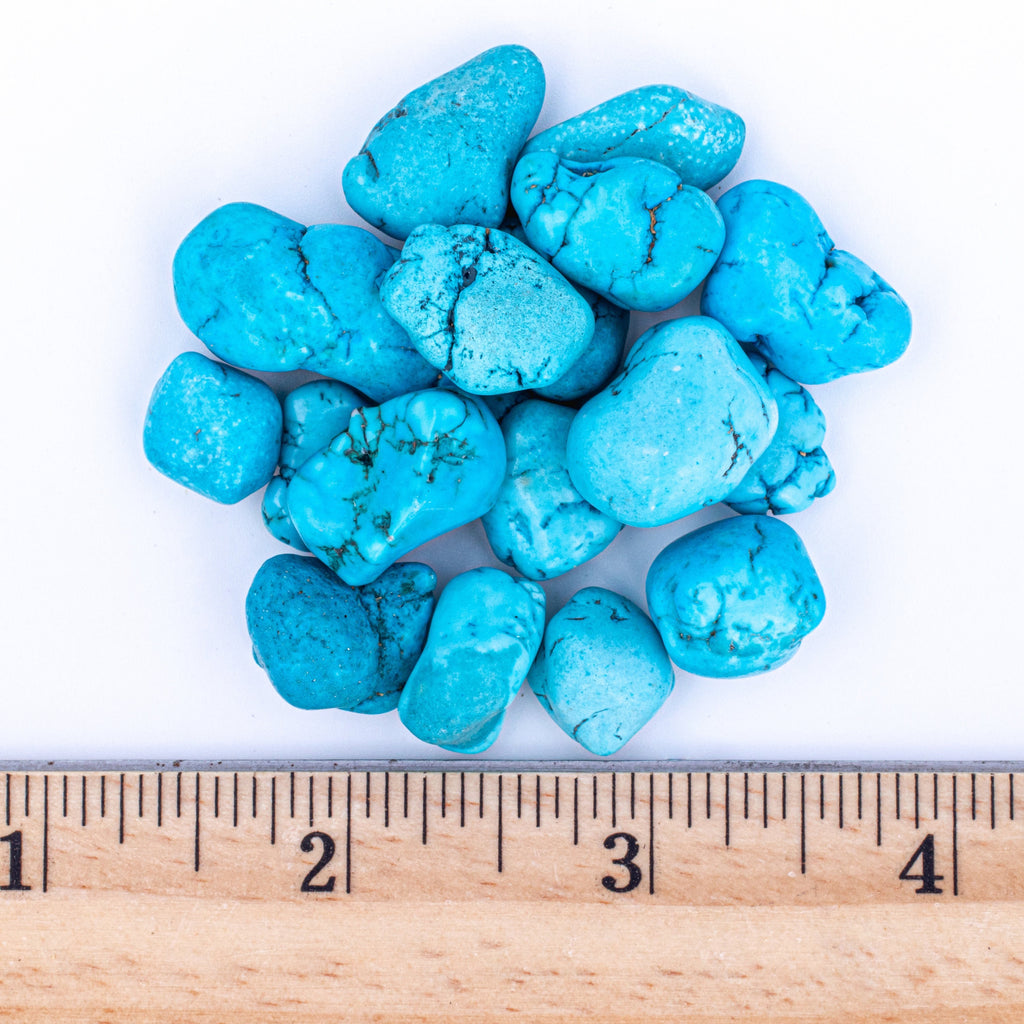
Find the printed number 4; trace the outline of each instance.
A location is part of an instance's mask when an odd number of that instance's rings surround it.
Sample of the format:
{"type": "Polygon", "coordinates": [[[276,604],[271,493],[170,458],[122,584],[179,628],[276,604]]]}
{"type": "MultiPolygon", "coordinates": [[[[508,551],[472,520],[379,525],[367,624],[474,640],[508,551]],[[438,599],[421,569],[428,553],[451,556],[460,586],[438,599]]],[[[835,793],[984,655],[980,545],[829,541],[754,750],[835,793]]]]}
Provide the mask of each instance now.
{"type": "Polygon", "coordinates": [[[918,894],[940,894],[944,891],[934,884],[945,877],[935,873],[935,862],[934,839],[933,834],[928,834],[914,853],[899,875],[900,880],[920,881],[922,885],[914,891],[918,894]],[[921,874],[914,874],[910,873],[914,866],[920,860],[921,874]]]}

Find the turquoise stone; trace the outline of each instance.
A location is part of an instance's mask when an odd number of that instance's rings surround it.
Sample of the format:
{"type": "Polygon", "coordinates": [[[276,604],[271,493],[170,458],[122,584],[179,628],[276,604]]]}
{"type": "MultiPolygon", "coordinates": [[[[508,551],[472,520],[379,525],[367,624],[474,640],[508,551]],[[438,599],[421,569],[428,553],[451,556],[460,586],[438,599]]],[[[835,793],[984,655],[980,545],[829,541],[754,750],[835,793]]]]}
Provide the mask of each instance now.
{"type": "Polygon", "coordinates": [[[705,100],[675,86],[651,85],[629,91],[533,136],[524,148],[525,153],[551,151],[570,161],[593,162],[622,157],[633,157],[656,161],[674,170],[687,185],[706,190],[726,176],[737,162],[744,142],[745,128],[742,119],[731,110],[705,100]]]}
{"type": "Polygon", "coordinates": [[[291,521],[287,503],[288,483],[282,476],[278,475],[271,480],[264,493],[261,505],[261,514],[267,530],[278,540],[300,551],[309,551],[291,521]]]}
{"type": "Polygon", "coordinates": [[[543,645],[527,680],[540,702],[563,731],[594,754],[613,755],[641,729],[659,709],[674,687],[674,670],[658,631],[650,620],[632,601],[605,589],[593,586],[579,591],[552,618],[546,628],[543,645]]]}
{"type": "Polygon", "coordinates": [[[621,531],[621,525],[586,502],[571,483],[566,464],[566,441],[575,410],[532,398],[514,407],[501,420],[507,459],[506,473],[496,503],[481,519],[488,540],[497,558],[531,580],[544,580],[560,575],[598,555],[621,531]]]}
{"type": "Polygon", "coordinates": [[[273,475],[280,451],[282,423],[281,406],[276,396],[263,382],[247,374],[191,351],[175,357],[155,386],[145,417],[143,436],[144,452],[150,463],[164,475],[206,497],[225,504],[236,503],[264,486],[273,475]]]}
{"type": "Polygon", "coordinates": [[[363,407],[353,412],[348,429],[335,437],[325,449],[302,463],[289,485],[288,504],[291,519],[307,547],[353,587],[376,579],[389,565],[419,545],[482,516],[496,500],[505,472],[505,449],[500,427],[484,405],[471,397],[438,388],[403,395],[378,407],[363,407]]]}
{"type": "Polygon", "coordinates": [[[594,332],[594,319],[589,305],[558,272],[527,246],[499,230],[463,225],[448,227],[429,225],[415,229],[381,284],[381,299],[388,312],[406,329],[424,358],[467,392],[481,395],[506,393],[550,384],[566,372],[586,347],[594,332]]]}
{"type": "Polygon", "coordinates": [[[707,275],[721,249],[725,234],[722,220],[712,200],[701,190],[686,185],[675,171],[657,162],[627,157],[588,163],[566,161],[554,153],[540,151],[524,155],[515,168],[510,195],[529,243],[569,279],[626,308],[647,311],[663,311],[686,297],[707,275]]]}
{"type": "Polygon", "coordinates": [[[492,745],[501,729],[507,707],[520,690],[540,645],[544,626],[545,597],[537,583],[514,579],[498,569],[477,568],[452,578],[438,600],[423,653],[413,669],[398,704],[402,722],[417,738],[453,751],[473,755],[492,745]]]}
{"type": "Polygon", "coordinates": [[[398,704],[399,694],[424,644],[434,602],[435,573],[426,565],[405,562],[391,567],[375,582],[362,587],[349,587],[316,559],[284,553],[267,560],[257,572],[246,598],[246,620],[256,662],[266,671],[275,689],[289,704],[306,709],[333,708],[375,714],[393,710],[398,704]]]}
{"type": "Polygon", "coordinates": [[[783,521],[760,515],[732,517],[695,530],[673,542],[658,555],[649,571],[646,583],[648,607],[673,661],[688,672],[708,677],[737,677],[767,671],[784,663],[797,651],[803,638],[819,624],[825,612],[825,599],[821,584],[799,535],[783,521]]]}
{"type": "Polygon", "coordinates": [[[769,390],[740,347],[720,324],[703,316],[663,321],[644,334],[630,350],[623,370],[609,385],[585,404],[571,425],[566,447],[568,469],[574,485],[587,501],[621,523],[634,526],[663,526],[726,497],[767,447],[777,426],[777,409],[769,390]]]}
{"type": "Polygon", "coordinates": [[[719,199],[719,208],[726,225],[726,244],[703,289],[701,311],[721,321],[740,342],[751,344],[786,376],[805,384],[823,383],[850,374],[882,367],[896,360],[909,346],[912,317],[903,299],[867,265],[846,251],[837,250],[818,217],[806,200],[793,190],[771,181],[753,180],[736,185],[719,199]]]}
{"type": "Polygon", "coordinates": [[[821,446],[826,428],[824,415],[809,393],[754,351],[747,348],[748,359],[765,381],[778,407],[778,427],[769,446],[725,500],[732,509],[742,514],[759,513],[788,514],[802,511],[816,499],[830,493],[835,485],[835,475],[828,458],[821,446]]]}
{"type": "Polygon", "coordinates": [[[379,281],[395,260],[396,252],[362,228],[340,225],[305,226],[262,207],[237,202],[216,209],[189,233],[175,255],[173,266],[174,291],[179,311],[188,328],[217,356],[237,366],[262,371],[309,370],[346,382],[378,402],[414,389],[429,386],[438,376],[416,351],[406,333],[387,314],[379,300],[379,281]]]}
{"type": "Polygon", "coordinates": [[[407,95],[374,126],[360,151],[344,168],[342,183],[347,202],[362,218],[395,238],[404,239],[418,226],[427,223],[447,225],[470,223],[497,228],[504,216],[512,167],[539,114],[545,91],[544,73],[538,58],[523,46],[505,45],[492,48],[407,95]]]}

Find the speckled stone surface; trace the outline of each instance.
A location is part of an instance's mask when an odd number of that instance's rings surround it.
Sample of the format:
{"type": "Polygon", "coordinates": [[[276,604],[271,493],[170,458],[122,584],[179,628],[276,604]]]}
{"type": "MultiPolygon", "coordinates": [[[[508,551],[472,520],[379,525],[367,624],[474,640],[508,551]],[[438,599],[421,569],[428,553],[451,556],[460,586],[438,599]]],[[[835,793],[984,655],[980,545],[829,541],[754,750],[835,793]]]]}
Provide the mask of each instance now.
{"type": "Polygon", "coordinates": [[[261,505],[261,515],[268,532],[278,540],[295,549],[304,552],[308,550],[291,521],[287,502],[288,482],[279,474],[270,481],[264,493],[261,505]]]}
{"type": "Polygon", "coordinates": [[[614,755],[657,712],[674,687],[674,670],[656,627],[633,602],[604,588],[592,587],[578,592],[549,620],[540,652],[527,680],[541,703],[564,732],[594,754],[614,755]]]}
{"type": "Polygon", "coordinates": [[[674,170],[686,184],[705,190],[726,176],[738,160],[744,141],[745,130],[743,120],[735,113],[674,86],[652,85],[632,90],[606,101],[587,111],[537,134],[525,145],[524,152],[552,151],[571,161],[592,162],[621,157],[636,157],[656,161],[674,170]]]}
{"type": "Polygon", "coordinates": [[[778,427],[769,446],[726,499],[726,503],[736,511],[744,514],[759,513],[787,514],[802,511],[816,499],[830,493],[835,485],[835,475],[828,458],[821,446],[825,435],[825,417],[813,398],[805,389],[775,368],[755,351],[747,349],[748,358],[764,379],[776,402],[779,418],[778,427]]]}
{"type": "Polygon", "coordinates": [[[189,233],[175,254],[173,272],[175,296],[183,321],[218,357],[238,366],[262,371],[309,370],[346,382],[378,402],[434,382],[437,375],[422,359],[403,329],[390,318],[380,303],[378,288],[381,276],[392,264],[397,253],[362,228],[340,225],[305,226],[259,206],[236,202],[216,209],[189,233]]]}
{"type": "Polygon", "coordinates": [[[509,179],[515,159],[533,127],[543,103],[545,87],[543,68],[533,52],[521,46],[506,45],[492,48],[407,95],[374,126],[360,152],[345,167],[342,184],[348,202],[365,220],[396,238],[405,239],[418,225],[471,223],[494,227],[500,224],[506,208],[509,179]]]}
{"type": "Polygon", "coordinates": [[[155,386],[147,410],[143,432],[144,453],[151,464],[164,475],[206,497],[225,504],[236,503],[265,485],[272,478],[280,450],[282,422],[281,406],[276,396],[261,380],[192,352],[183,353],[173,360],[155,386]]]}
{"type": "Polygon", "coordinates": [[[703,289],[701,311],[721,321],[739,341],[752,344],[785,375],[805,384],[823,383],[849,374],[886,366],[900,356],[910,344],[911,316],[905,301],[881,278],[855,255],[836,249],[816,213],[802,196],[785,186],[768,181],[754,180],[738,184],[717,201],[726,225],[726,244],[703,289]]]}
{"type": "Polygon", "coordinates": [[[471,397],[437,388],[401,396],[378,407],[365,407],[354,411],[348,429],[334,438],[327,448],[303,462],[289,485],[288,503],[291,519],[307,547],[352,586],[371,582],[389,565],[419,545],[482,515],[495,502],[505,472],[505,449],[500,427],[485,406],[471,397]]]}
{"type": "Polygon", "coordinates": [[[465,225],[450,227],[427,225],[416,229],[407,240],[398,259],[381,282],[381,300],[388,311],[406,330],[425,359],[463,389],[474,394],[497,394],[548,385],[558,379],[580,356],[594,333],[594,319],[589,305],[563,277],[529,247],[499,230],[465,225]]]}
{"type": "Polygon", "coordinates": [[[392,567],[375,582],[359,589],[348,586],[314,558],[282,553],[266,561],[256,575],[246,597],[246,619],[256,661],[266,671],[274,687],[289,704],[306,709],[334,708],[376,714],[396,708],[400,692],[424,644],[433,607],[434,573],[427,565],[406,562],[392,567]]]}
{"type": "Polygon", "coordinates": [[[620,533],[621,525],[586,502],[572,484],[566,465],[566,441],[575,410],[532,398],[511,409],[501,421],[507,456],[507,470],[495,505],[481,518],[487,538],[497,558],[529,579],[542,580],[558,576],[598,555],[620,533]]]}
{"type": "Polygon", "coordinates": [[[511,186],[511,197],[530,245],[546,256],[565,277],[630,310],[661,311],[679,302],[701,282],[713,265],[724,240],[724,225],[713,201],[703,192],[685,184],[673,170],[653,161],[625,157],[592,163],[571,162],[544,151],[525,154],[517,164],[511,186]]]}
{"type": "Polygon", "coordinates": [[[733,517],[707,525],[676,540],[661,552],[650,567],[646,583],[648,607],[672,659],[687,672],[709,677],[738,677],[766,671],[785,663],[797,650],[803,638],[819,624],[826,610],[823,588],[800,537],[786,523],[763,515],[733,517]]]}
{"type": "Polygon", "coordinates": [[[567,442],[567,463],[573,483],[586,500],[620,522],[635,526],[656,526],[671,522],[726,497],[767,447],[777,425],[777,410],[768,388],[739,346],[718,323],[703,316],[664,321],[645,333],[630,350],[622,373],[583,406],[571,426],[567,442]]]}
{"type": "Polygon", "coordinates": [[[412,671],[399,703],[399,714],[404,724],[416,737],[455,752],[475,754],[488,748],[498,736],[508,706],[517,694],[536,655],[543,634],[545,602],[544,593],[536,583],[514,579],[496,568],[476,568],[452,578],[439,597],[423,653],[412,671]]]}

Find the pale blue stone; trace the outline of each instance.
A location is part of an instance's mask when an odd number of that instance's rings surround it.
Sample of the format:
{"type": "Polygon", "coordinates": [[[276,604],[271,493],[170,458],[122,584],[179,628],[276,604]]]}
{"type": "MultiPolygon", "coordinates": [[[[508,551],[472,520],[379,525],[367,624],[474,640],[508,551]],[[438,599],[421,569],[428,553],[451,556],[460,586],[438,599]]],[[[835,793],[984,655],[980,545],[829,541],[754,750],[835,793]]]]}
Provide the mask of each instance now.
{"type": "Polygon", "coordinates": [[[474,394],[498,394],[544,386],[557,380],[582,353],[594,333],[594,319],[589,305],[555,269],[523,243],[496,229],[461,225],[450,227],[427,225],[416,229],[408,238],[398,259],[381,283],[381,300],[388,311],[408,332],[425,359],[463,389],[474,394]]]}
{"type": "Polygon", "coordinates": [[[336,708],[374,714],[393,710],[398,704],[399,694],[424,644],[433,606],[435,574],[426,564],[404,563],[391,567],[375,582],[363,587],[350,587],[314,558],[282,553],[266,561],[256,575],[246,597],[246,619],[256,661],[267,673],[274,687],[289,704],[306,709],[336,708]]]}
{"type": "Polygon", "coordinates": [[[349,205],[366,220],[394,237],[404,239],[421,223],[449,224],[470,223],[497,228],[504,216],[512,167],[539,114],[544,98],[545,83],[542,65],[531,51],[515,44],[494,47],[408,94],[373,127],[360,152],[345,167],[342,184],[349,205]]]}
{"type": "Polygon", "coordinates": [[[552,153],[540,151],[523,155],[514,172],[510,195],[530,245],[547,257],[569,279],[626,308],[647,311],[662,311],[684,299],[707,275],[721,249],[725,234],[722,219],[711,199],[704,192],[685,184],[672,169],[650,160],[622,158],[592,163],[569,162],[552,153]]]}
{"type": "Polygon", "coordinates": [[[564,732],[594,754],[614,755],[657,712],[674,687],[674,670],[656,627],[633,602],[604,588],[590,587],[577,592],[549,621],[541,650],[527,680],[541,703],[564,732]]]}
{"type": "Polygon", "coordinates": [[[646,584],[648,607],[672,659],[687,672],[709,677],[737,677],[767,671],[792,658],[803,638],[819,624],[826,608],[822,585],[798,534],[783,521],[759,515],[731,517],[696,530],[674,541],[657,556],[649,571],[646,584]]]}
{"type": "Polygon", "coordinates": [[[507,456],[506,474],[495,505],[481,518],[487,538],[497,558],[531,580],[544,580],[560,575],[598,555],[618,534],[622,526],[584,500],[571,482],[566,465],[566,439],[576,411],[532,398],[510,410],[501,421],[507,456]]]}
{"type": "Polygon", "coordinates": [[[573,483],[587,501],[618,521],[631,526],[661,526],[725,498],[767,447],[777,426],[777,410],[770,392],[742,349],[719,323],[701,316],[661,322],[643,335],[631,349],[621,374],[583,406],[571,425],[567,443],[567,463],[573,483]]]}
{"type": "Polygon", "coordinates": [[[146,414],[143,435],[144,453],[152,465],[164,475],[206,497],[227,504],[236,503],[265,485],[272,477],[280,452],[282,421],[281,406],[276,396],[261,380],[195,352],[186,352],[174,359],[155,386],[146,414]]]}
{"type": "Polygon", "coordinates": [[[261,514],[267,530],[278,540],[300,551],[308,551],[291,520],[287,504],[288,482],[279,474],[271,480],[264,493],[261,505],[261,514]]]}
{"type": "Polygon", "coordinates": [[[638,88],[615,97],[587,111],[537,134],[525,146],[524,153],[551,151],[570,161],[593,162],[620,157],[633,157],[653,160],[673,169],[686,184],[705,190],[726,176],[737,162],[743,145],[745,129],[742,119],[731,110],[700,98],[678,87],[666,85],[651,85],[638,88]]]}
{"type": "Polygon", "coordinates": [[[189,233],[175,255],[173,269],[175,295],[180,314],[188,327],[219,357],[238,366],[263,371],[310,370],[348,383],[378,402],[434,382],[437,373],[421,359],[404,330],[388,316],[379,300],[379,281],[394,261],[397,252],[361,228],[341,225],[305,226],[262,207],[237,202],[216,209],[189,233]]]}
{"type": "Polygon", "coordinates": [[[292,521],[308,548],[352,586],[372,581],[395,561],[419,545],[467,523],[485,513],[495,502],[505,472],[505,449],[500,427],[483,404],[472,398],[437,388],[401,396],[378,407],[363,407],[353,412],[348,429],[334,438],[326,449],[304,461],[289,484],[288,505],[292,521]]]}
{"type": "Polygon", "coordinates": [[[726,241],[718,262],[705,283],[701,305],[702,312],[721,321],[740,342],[752,344],[785,375],[805,384],[815,384],[890,364],[904,352],[910,341],[911,315],[903,299],[859,258],[836,248],[808,201],[793,190],[771,181],[754,180],[741,183],[722,195],[718,204],[726,225],[726,241]]]}
{"type": "Polygon", "coordinates": [[[725,500],[732,509],[743,514],[760,513],[786,514],[798,512],[808,507],[814,500],[831,492],[835,485],[835,475],[828,458],[821,446],[826,430],[825,416],[809,393],[754,351],[747,349],[748,358],[764,379],[776,402],[779,418],[778,427],[769,446],[725,500]]]}
{"type": "Polygon", "coordinates": [[[498,736],[507,708],[522,686],[539,647],[544,627],[545,597],[537,583],[514,579],[498,569],[477,568],[454,577],[440,594],[425,646],[408,680],[399,703],[400,720],[418,738],[456,752],[474,754],[488,748],[498,736]]]}
{"type": "Polygon", "coordinates": [[[529,391],[520,391],[503,394],[487,395],[470,395],[443,374],[437,386],[444,389],[451,390],[463,395],[471,397],[476,401],[485,405],[499,423],[507,413],[511,409],[530,398],[533,392],[529,391]]]}

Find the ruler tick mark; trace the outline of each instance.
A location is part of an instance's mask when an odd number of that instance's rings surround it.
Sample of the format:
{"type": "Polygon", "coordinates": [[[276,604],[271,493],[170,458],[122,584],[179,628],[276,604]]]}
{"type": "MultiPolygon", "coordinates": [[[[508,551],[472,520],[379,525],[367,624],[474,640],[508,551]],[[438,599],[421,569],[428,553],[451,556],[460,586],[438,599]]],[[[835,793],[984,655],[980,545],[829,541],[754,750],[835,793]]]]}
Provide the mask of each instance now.
{"type": "Polygon", "coordinates": [[[635,820],[635,773],[631,772],[630,775],[630,816],[631,820],[635,820]]]}
{"type": "Polygon", "coordinates": [[[403,774],[403,817],[408,819],[408,801],[409,783],[408,774],[407,772],[403,774]]]}
{"type": "Polygon", "coordinates": [[[805,802],[805,776],[801,773],[800,780],[800,856],[801,874],[806,874],[806,825],[805,802]]]}
{"type": "Polygon", "coordinates": [[[762,773],[762,827],[766,829],[768,826],[768,777],[767,773],[762,773]]]}
{"type": "Polygon", "coordinates": [[[370,818],[371,814],[371,774],[368,770],[365,774],[365,814],[366,818],[370,818]]]}
{"type": "Polygon", "coordinates": [[[895,775],[895,815],[897,820],[901,820],[901,777],[898,771],[895,775]]]}
{"type": "Polygon", "coordinates": [[[276,775],[271,776],[271,804],[270,839],[271,845],[276,845],[276,775]]]}
{"type": "Polygon", "coordinates": [[[389,829],[390,821],[390,773],[385,771],[384,780],[384,827],[389,829]]]}
{"type": "Polygon", "coordinates": [[[728,848],[730,844],[730,773],[725,773],[725,801],[724,805],[725,825],[725,844],[728,848]]]}
{"type": "Polygon", "coordinates": [[[48,829],[49,823],[48,800],[48,775],[44,775],[43,780],[44,784],[43,805],[43,834],[42,841],[43,853],[42,876],[42,890],[45,894],[48,884],[48,829]]]}
{"type": "Polygon", "coordinates": [[[233,808],[232,821],[233,827],[238,827],[238,774],[236,771],[233,775],[233,808]]]}
{"type": "Polygon", "coordinates": [[[993,831],[996,827],[996,805],[995,782],[995,777],[992,773],[990,776],[990,826],[993,831]]]}
{"type": "Polygon", "coordinates": [[[314,822],[314,776],[310,773],[308,781],[308,824],[311,829],[314,822]]]}
{"type": "Polygon", "coordinates": [[[781,816],[784,821],[787,817],[787,777],[786,773],[783,773],[781,779],[781,816]]]}
{"type": "MultiPolygon", "coordinates": [[[[138,780],[138,816],[141,820],[144,812],[143,791],[143,784],[144,776],[140,772],[138,780]]],[[[102,815],[102,809],[101,811],[101,817],[102,815]]]]}
{"type": "Polygon", "coordinates": [[[578,846],[579,807],[578,809],[579,791],[579,779],[574,777],[573,802],[573,844],[578,846]]]}
{"type": "Polygon", "coordinates": [[[6,780],[5,810],[6,816],[6,825],[10,827],[11,821],[11,795],[10,791],[11,785],[11,777],[10,773],[6,773],[6,780]]]}
{"type": "Polygon", "coordinates": [[[440,810],[442,819],[446,817],[446,806],[447,802],[446,785],[447,772],[441,772],[441,793],[440,810]]]}
{"type": "Polygon", "coordinates": [[[426,845],[428,832],[427,820],[428,804],[428,796],[427,775],[424,774],[422,782],[422,830],[421,839],[422,845],[426,845]]]}
{"type": "Polygon", "coordinates": [[[842,774],[839,774],[838,779],[839,794],[838,801],[838,826],[841,831],[844,827],[844,778],[842,774]]]}
{"type": "Polygon", "coordinates": [[[521,819],[522,815],[522,775],[518,773],[517,778],[517,818],[521,819]]]}
{"type": "Polygon", "coordinates": [[[615,828],[617,824],[616,815],[616,785],[617,773],[613,772],[611,779],[611,820],[612,828],[615,828]]]}
{"type": "MultiPolygon", "coordinates": [[[[68,817],[68,779],[66,773],[63,777],[62,789],[63,787],[62,810],[62,817],[68,817]]],[[[1011,810],[1011,818],[1012,816],[1012,808],[1011,810]]]]}
{"type": "Polygon", "coordinates": [[[327,812],[328,818],[333,818],[333,775],[328,775],[327,802],[327,812]]]}
{"type": "Polygon", "coordinates": [[[255,772],[252,777],[251,797],[252,799],[252,817],[254,820],[257,816],[257,777],[255,772]]]}
{"type": "Polygon", "coordinates": [[[30,815],[30,775],[26,774],[24,778],[24,814],[27,819],[30,815]]]}
{"type": "Polygon", "coordinates": [[[593,800],[592,813],[592,817],[595,821],[598,816],[598,783],[597,776],[593,774],[592,779],[593,800]]]}
{"type": "Polygon", "coordinates": [[[465,773],[460,771],[460,828],[464,827],[466,819],[465,810],[465,773]]]}
{"type": "Polygon", "coordinates": [[[914,815],[915,829],[919,829],[920,825],[919,806],[919,777],[918,773],[914,773],[914,815]]]}
{"type": "Polygon", "coordinates": [[[86,827],[87,823],[87,776],[83,774],[81,779],[82,783],[81,804],[81,823],[82,827],[86,827]]]}
{"type": "Polygon", "coordinates": [[[881,774],[876,772],[876,846],[881,846],[882,840],[882,803],[881,774]]]}
{"type": "MultiPolygon", "coordinates": [[[[958,874],[958,845],[957,796],[957,776],[954,774],[952,778],[952,830],[953,862],[953,888],[954,896],[959,895],[958,874]]],[[[937,785],[937,773],[934,777],[937,785]]]]}
{"type": "MultiPolygon", "coordinates": [[[[351,893],[351,879],[352,875],[351,852],[352,795],[352,775],[347,773],[346,800],[346,894],[351,893]]],[[[405,775],[407,793],[408,774],[405,775]]]]}
{"type": "Polygon", "coordinates": [[[200,810],[201,806],[200,793],[200,774],[197,770],[195,775],[194,810],[194,871],[198,872],[200,868],[200,810]]]}
{"type": "Polygon", "coordinates": [[[687,775],[687,828],[692,828],[692,773],[688,772],[687,775]]]}
{"type": "Polygon", "coordinates": [[[294,820],[295,814],[295,774],[293,770],[289,774],[289,817],[294,820]]]}
{"type": "Polygon", "coordinates": [[[668,774],[668,818],[673,819],[673,781],[674,775],[670,771],[668,774]]]}
{"type": "Polygon", "coordinates": [[[937,821],[939,817],[938,780],[938,774],[933,772],[933,820],[937,821]]]}
{"type": "Polygon", "coordinates": [[[711,816],[711,772],[705,773],[706,793],[706,819],[710,820],[711,816]]]}
{"type": "MultiPolygon", "coordinates": [[[[121,773],[119,777],[119,836],[118,840],[119,844],[124,844],[124,773],[121,773]]],[[[180,782],[180,772],[179,774],[179,784],[180,782]]]]}
{"type": "Polygon", "coordinates": [[[862,799],[862,773],[857,773],[857,814],[858,820],[862,820],[863,816],[862,799]]]}
{"type": "MultiPolygon", "coordinates": [[[[162,828],[162,803],[163,775],[161,772],[157,772],[157,826],[162,828]]],[[[237,775],[236,777],[236,802],[237,800],[237,775]]],[[[237,814],[237,805],[236,812],[237,814]]]]}
{"type": "MultiPolygon", "coordinates": [[[[179,771],[176,775],[176,817],[181,818],[181,804],[182,782],[182,773],[179,771]]],[[[255,806],[255,793],[254,795],[254,808],[255,806]]]]}
{"type": "Polygon", "coordinates": [[[1009,777],[1009,817],[1011,821],[1014,820],[1014,774],[1010,772],[1009,777]]]}
{"type": "Polygon", "coordinates": [[[483,819],[484,813],[484,775],[481,771],[479,774],[479,797],[478,816],[483,819]]]}
{"type": "Polygon", "coordinates": [[[743,778],[744,782],[744,818],[745,820],[749,819],[749,780],[748,773],[744,772],[743,778]]]}
{"type": "Polygon", "coordinates": [[[106,775],[100,775],[100,814],[101,818],[106,817],[106,775]]]}
{"type": "Polygon", "coordinates": [[[539,774],[535,778],[536,785],[535,790],[535,809],[536,827],[539,828],[541,824],[541,782],[539,774]]]}
{"type": "Polygon", "coordinates": [[[649,831],[648,844],[649,850],[648,869],[649,894],[653,895],[655,891],[655,839],[654,806],[654,776],[651,772],[649,779],[648,795],[649,799],[649,831]]]}
{"type": "Polygon", "coordinates": [[[497,827],[497,868],[499,873],[503,873],[503,786],[502,788],[503,777],[499,773],[498,780],[497,807],[497,814],[498,818],[497,827]]]}
{"type": "Polygon", "coordinates": [[[824,820],[825,816],[825,783],[824,774],[819,774],[819,820],[824,820]]]}
{"type": "Polygon", "coordinates": [[[975,773],[971,773],[971,815],[972,821],[976,819],[976,777],[975,773]]]}
{"type": "Polygon", "coordinates": [[[557,820],[560,815],[560,804],[559,781],[559,777],[555,776],[554,803],[554,816],[557,820]]]}

